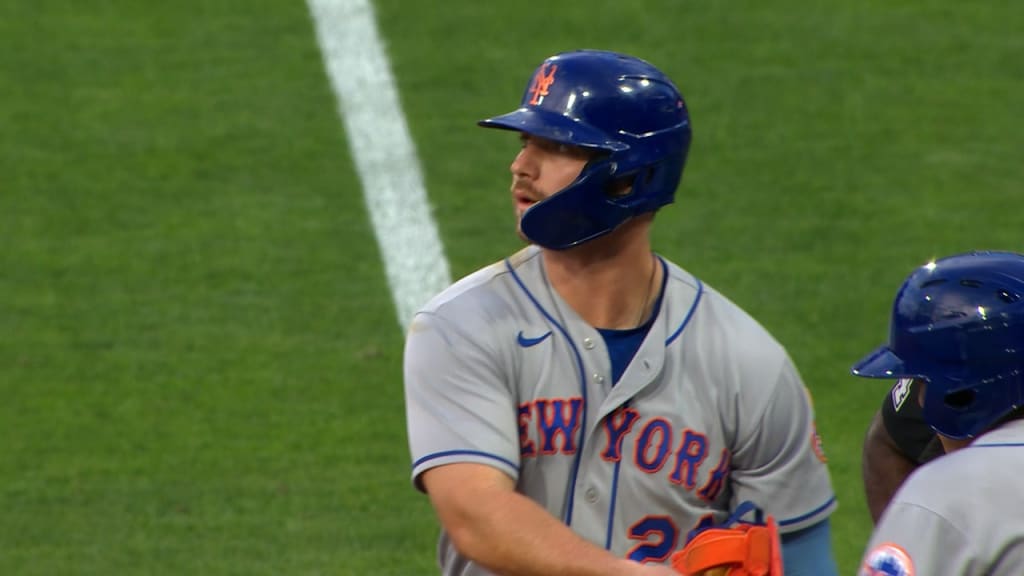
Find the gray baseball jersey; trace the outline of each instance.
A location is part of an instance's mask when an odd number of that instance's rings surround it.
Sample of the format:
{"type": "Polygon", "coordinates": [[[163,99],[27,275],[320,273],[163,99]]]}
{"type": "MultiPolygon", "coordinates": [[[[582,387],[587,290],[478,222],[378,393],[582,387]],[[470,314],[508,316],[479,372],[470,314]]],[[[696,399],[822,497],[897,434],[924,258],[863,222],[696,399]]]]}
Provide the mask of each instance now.
{"type": "Polygon", "coordinates": [[[863,559],[860,574],[864,576],[910,576],[945,575],[970,576],[1018,576],[1024,572],[1024,494],[1020,480],[1024,472],[1024,421],[1015,420],[977,438],[970,446],[941,457],[916,470],[904,483],[890,502],[873,534],[863,559]]]}
{"type": "MultiPolygon", "coordinates": [[[[784,533],[822,521],[836,506],[806,389],[784,349],[754,319],[713,289],[675,265],[664,262],[666,274],[662,304],[643,343],[615,386],[611,385],[609,353],[599,332],[582,320],[546,281],[540,250],[530,246],[511,257],[468,276],[434,298],[415,316],[407,336],[404,373],[408,430],[415,482],[429,468],[456,462],[475,462],[497,467],[516,481],[517,490],[532,498],[590,542],[636,561],[665,563],[694,527],[722,521],[737,503],[750,499],[776,518],[784,533]]],[[[442,532],[438,554],[444,575],[481,575],[489,572],[460,556],[442,532]]]]}

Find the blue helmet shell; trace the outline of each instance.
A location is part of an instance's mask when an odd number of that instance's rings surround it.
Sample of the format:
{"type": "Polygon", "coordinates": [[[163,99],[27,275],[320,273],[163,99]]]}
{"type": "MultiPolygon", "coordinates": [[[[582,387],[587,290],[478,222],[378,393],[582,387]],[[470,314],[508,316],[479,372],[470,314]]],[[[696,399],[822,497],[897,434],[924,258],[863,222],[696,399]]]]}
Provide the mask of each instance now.
{"type": "Polygon", "coordinates": [[[927,382],[922,407],[923,417],[933,429],[945,436],[960,439],[974,437],[989,429],[1024,402],[1024,254],[990,251],[961,254],[941,259],[917,269],[903,283],[893,303],[889,341],[852,366],[853,375],[876,378],[920,378],[927,382]]]}
{"type": "Polygon", "coordinates": [[[691,138],[690,119],[684,100],[671,80],[651,64],[634,57],[608,51],[581,50],[552,55],[536,69],[523,95],[520,107],[512,112],[480,121],[481,126],[518,131],[557,142],[594,150],[597,154],[584,168],[578,178],[567,187],[529,208],[522,217],[521,230],[532,242],[551,249],[566,249],[608,233],[633,216],[654,210],[672,202],[683,172],[691,138]],[[615,197],[609,194],[614,182],[629,178],[633,189],[627,195],[615,197]]]}

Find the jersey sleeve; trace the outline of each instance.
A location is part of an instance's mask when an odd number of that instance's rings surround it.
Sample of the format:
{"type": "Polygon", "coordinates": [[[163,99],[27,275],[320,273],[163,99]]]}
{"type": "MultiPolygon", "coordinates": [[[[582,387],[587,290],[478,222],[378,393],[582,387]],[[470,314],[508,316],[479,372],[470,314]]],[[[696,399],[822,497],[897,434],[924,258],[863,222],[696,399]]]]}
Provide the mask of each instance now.
{"type": "Polygon", "coordinates": [[[898,449],[908,458],[920,464],[924,464],[944,452],[936,435],[924,421],[918,398],[919,386],[913,379],[899,379],[885,397],[881,407],[882,419],[886,430],[898,449]]]}
{"type": "Polygon", "coordinates": [[[946,519],[935,512],[917,504],[894,500],[888,507],[877,525],[865,552],[858,574],[864,575],[885,574],[979,574],[976,553],[972,552],[970,539],[946,519]]]}
{"type": "Polygon", "coordinates": [[[500,351],[488,346],[485,331],[457,324],[432,313],[420,313],[414,318],[407,335],[404,357],[404,380],[408,441],[413,462],[412,479],[420,490],[419,475],[432,467],[459,462],[475,462],[497,467],[514,479],[518,478],[519,453],[516,403],[503,373],[500,351]]]}
{"type": "Polygon", "coordinates": [[[779,525],[780,532],[787,533],[802,529],[822,521],[836,508],[836,502],[824,455],[814,421],[810,397],[791,361],[787,358],[782,364],[774,386],[771,390],[760,413],[756,407],[750,407],[749,414],[742,414],[732,464],[732,506],[749,499],[775,517],[779,525]]]}

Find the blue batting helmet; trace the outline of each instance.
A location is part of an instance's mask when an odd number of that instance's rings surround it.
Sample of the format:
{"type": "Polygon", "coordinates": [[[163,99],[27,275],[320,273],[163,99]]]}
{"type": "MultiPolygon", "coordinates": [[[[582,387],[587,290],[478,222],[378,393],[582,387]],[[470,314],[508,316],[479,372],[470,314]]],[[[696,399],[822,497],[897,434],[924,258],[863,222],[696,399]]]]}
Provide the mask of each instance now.
{"type": "Polygon", "coordinates": [[[521,230],[531,241],[550,249],[565,249],[606,234],[633,216],[654,210],[672,202],[681,177],[691,138],[690,120],[683,98],[669,78],[651,64],[634,57],[607,51],[582,50],[557,54],[548,58],[536,69],[517,109],[509,113],[480,121],[481,126],[518,131],[557,142],[594,150],[597,154],[569,186],[527,209],[521,220],[521,230]],[[617,196],[610,194],[616,182],[629,180],[633,187],[628,194],[617,196]]]}
{"type": "Polygon", "coordinates": [[[854,365],[852,374],[876,378],[919,378],[926,382],[922,408],[923,417],[933,429],[945,436],[959,439],[973,437],[985,431],[1024,403],[1024,255],[1006,252],[970,252],[941,259],[919,268],[908,277],[898,292],[893,305],[889,341],[854,365]]]}

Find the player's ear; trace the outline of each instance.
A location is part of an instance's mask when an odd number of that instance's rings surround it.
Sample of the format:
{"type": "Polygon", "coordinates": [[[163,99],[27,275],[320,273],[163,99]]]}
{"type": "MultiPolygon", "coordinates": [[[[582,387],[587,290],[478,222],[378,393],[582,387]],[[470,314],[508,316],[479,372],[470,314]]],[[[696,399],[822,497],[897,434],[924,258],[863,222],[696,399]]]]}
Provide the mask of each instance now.
{"type": "Polygon", "coordinates": [[[632,192],[633,182],[634,181],[633,177],[628,177],[626,178],[614,179],[608,182],[605,193],[609,198],[621,198],[627,196],[632,192]]]}

